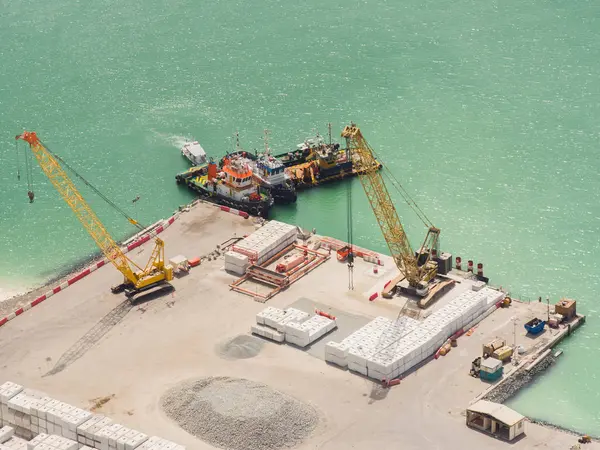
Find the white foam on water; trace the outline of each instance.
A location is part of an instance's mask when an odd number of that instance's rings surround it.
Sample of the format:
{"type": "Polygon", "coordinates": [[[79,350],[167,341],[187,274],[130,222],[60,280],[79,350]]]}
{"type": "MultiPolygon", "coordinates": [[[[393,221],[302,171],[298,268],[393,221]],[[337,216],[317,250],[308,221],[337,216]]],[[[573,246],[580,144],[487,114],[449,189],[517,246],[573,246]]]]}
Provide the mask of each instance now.
{"type": "Polygon", "coordinates": [[[197,140],[190,136],[179,135],[175,134],[169,134],[160,132],[154,129],[151,130],[157,141],[158,140],[164,142],[177,149],[178,151],[182,148],[184,144],[197,140]]]}

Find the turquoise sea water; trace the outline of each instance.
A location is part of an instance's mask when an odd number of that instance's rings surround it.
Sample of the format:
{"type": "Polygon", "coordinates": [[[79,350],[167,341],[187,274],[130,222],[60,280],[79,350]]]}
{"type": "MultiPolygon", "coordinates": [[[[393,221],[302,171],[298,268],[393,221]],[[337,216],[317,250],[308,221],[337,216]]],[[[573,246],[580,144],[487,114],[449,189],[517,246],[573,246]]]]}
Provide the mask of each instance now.
{"type": "MultiPolygon", "coordinates": [[[[598,143],[600,131],[600,4],[589,0],[504,1],[446,0],[369,1],[309,0],[302,2],[224,0],[200,3],[189,0],[149,1],[0,0],[0,154],[3,160],[0,169],[0,296],[38,284],[94,252],[94,245],[37,167],[33,173],[36,202],[28,204],[22,153],[20,183],[16,178],[17,165],[13,137],[24,129],[36,130],[46,145],[69,161],[106,194],[146,224],[166,216],[193,197],[175,185],[174,175],[187,166],[177,150],[185,139],[196,138],[215,157],[232,147],[229,137],[237,130],[246,149],[260,148],[263,128],[271,129],[271,145],[275,151],[286,151],[318,127],[324,134],[329,120],[337,134],[350,119],[356,121],[374,149],[441,230],[443,248],[483,263],[491,280],[526,298],[572,296],[589,316],[588,324],[562,345],[566,352],[556,366],[510,403],[522,413],[600,436],[597,350],[600,346],[597,300],[600,217],[598,143]]],[[[355,242],[382,251],[386,247],[357,180],[302,193],[296,206],[275,211],[276,217],[341,238],[346,237],[346,189],[353,189],[355,242]]],[[[84,194],[117,239],[135,230],[85,189],[84,194]]],[[[398,209],[414,246],[424,236],[425,228],[398,197],[398,209]]]]}

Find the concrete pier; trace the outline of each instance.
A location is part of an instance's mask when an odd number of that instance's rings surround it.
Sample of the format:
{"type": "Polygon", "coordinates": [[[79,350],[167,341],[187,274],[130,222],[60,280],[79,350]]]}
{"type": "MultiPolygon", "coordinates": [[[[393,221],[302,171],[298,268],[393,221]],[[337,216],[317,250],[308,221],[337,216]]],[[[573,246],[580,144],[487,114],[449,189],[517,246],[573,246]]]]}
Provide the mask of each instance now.
{"type": "MultiPolygon", "coordinates": [[[[165,242],[166,258],[181,254],[189,257],[213,255],[185,276],[173,280],[173,292],[151,295],[133,306],[122,296],[110,294],[110,286],[120,281],[122,275],[111,266],[105,266],[0,328],[0,381],[9,380],[34,388],[81,408],[88,408],[92,399],[115,395],[102,409],[116,421],[147,434],[158,435],[196,450],[213,449],[209,444],[193,437],[166,417],[160,407],[160,397],[178,382],[197,377],[241,377],[264,384],[312,406],[319,413],[319,426],[296,449],[392,449],[449,448],[506,449],[506,444],[465,427],[464,412],[470,401],[489,386],[468,375],[472,360],[481,354],[481,344],[500,335],[512,344],[514,330],[512,316],[520,317],[517,345],[528,345],[527,358],[561,337],[550,330],[534,339],[524,335],[523,321],[539,314],[538,305],[513,302],[511,308],[494,310],[471,334],[458,338],[458,346],[436,361],[431,358],[412,368],[399,384],[387,389],[367,378],[330,365],[314,354],[324,344],[319,340],[303,349],[262,339],[259,353],[250,358],[223,358],[216,348],[240,335],[249,336],[257,314],[268,305],[283,309],[299,303],[328,312],[342,311],[353,317],[342,324],[340,333],[351,333],[354,326],[382,316],[393,320],[417,311],[408,298],[367,300],[372,293],[379,292],[396,271],[391,258],[384,256],[375,274],[372,263],[356,258],[354,268],[354,290],[348,290],[348,267],[333,257],[262,304],[229,288],[237,277],[224,271],[224,258],[216,252],[218,245],[256,230],[253,220],[228,214],[213,206],[200,203],[183,214],[160,236],[165,242]]],[[[529,423],[525,437],[510,447],[515,449],[544,448],[566,449],[577,442],[572,435],[529,423]]],[[[139,264],[148,259],[152,244],[144,244],[129,254],[139,264]]],[[[444,307],[443,301],[432,306],[433,312],[444,307]]],[[[457,294],[468,286],[458,283],[457,294]]],[[[595,443],[585,448],[598,448],[595,443]]]]}

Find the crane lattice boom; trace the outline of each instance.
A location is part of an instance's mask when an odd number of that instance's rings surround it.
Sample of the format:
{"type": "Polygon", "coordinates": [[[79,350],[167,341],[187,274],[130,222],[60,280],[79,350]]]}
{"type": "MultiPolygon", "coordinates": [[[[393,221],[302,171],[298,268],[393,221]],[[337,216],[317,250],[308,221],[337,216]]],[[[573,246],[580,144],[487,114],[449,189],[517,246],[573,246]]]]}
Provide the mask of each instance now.
{"type": "Polygon", "coordinates": [[[416,287],[423,281],[428,281],[435,276],[432,265],[428,263],[429,254],[425,257],[425,261],[420,260],[421,252],[435,247],[439,230],[434,227],[430,228],[424,243],[419,252],[419,257],[416,256],[412,249],[382,175],[378,169],[378,164],[372,149],[366,141],[358,127],[353,124],[344,128],[342,135],[346,140],[348,149],[352,155],[354,168],[358,172],[360,180],[396,265],[411,286],[416,287]]]}
{"type": "MultiPolygon", "coordinates": [[[[15,137],[29,143],[31,149],[42,170],[74,213],[105,256],[125,277],[125,283],[139,289],[162,280],[168,281],[173,278],[165,271],[164,260],[164,242],[156,237],[156,245],[151,258],[146,267],[142,269],[126,256],[105,228],[97,216],[84,199],[72,181],[56,159],[40,141],[35,132],[25,132],[15,137]]],[[[128,219],[135,225],[138,223],[132,219],[128,219]]]]}

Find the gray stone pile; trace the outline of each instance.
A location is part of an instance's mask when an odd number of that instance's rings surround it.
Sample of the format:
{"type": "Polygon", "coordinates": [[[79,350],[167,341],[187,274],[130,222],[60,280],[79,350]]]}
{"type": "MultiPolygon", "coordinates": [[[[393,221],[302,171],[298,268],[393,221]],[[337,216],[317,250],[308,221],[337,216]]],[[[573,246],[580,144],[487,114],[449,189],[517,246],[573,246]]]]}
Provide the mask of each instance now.
{"type": "Polygon", "coordinates": [[[248,380],[224,377],[211,377],[183,383],[171,389],[162,397],[162,406],[167,415],[189,433],[215,446],[232,450],[272,450],[295,446],[312,433],[318,422],[318,416],[313,408],[265,385],[248,380]]]}

